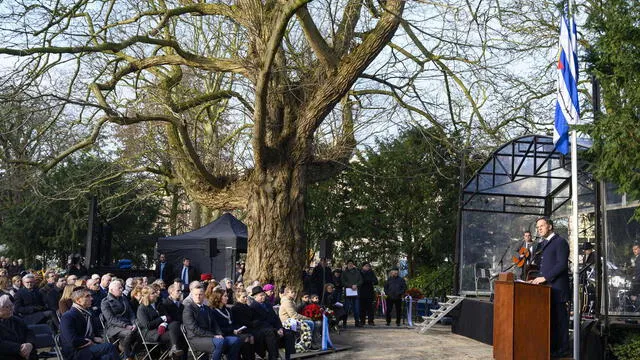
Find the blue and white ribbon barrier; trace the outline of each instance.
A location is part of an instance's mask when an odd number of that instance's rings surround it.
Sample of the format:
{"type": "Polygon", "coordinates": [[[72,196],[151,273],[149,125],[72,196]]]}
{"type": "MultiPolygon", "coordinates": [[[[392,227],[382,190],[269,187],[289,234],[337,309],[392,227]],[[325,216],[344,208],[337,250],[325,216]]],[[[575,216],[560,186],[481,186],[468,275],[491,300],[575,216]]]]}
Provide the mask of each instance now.
{"type": "Polygon", "coordinates": [[[412,297],[409,295],[407,295],[404,300],[407,302],[407,320],[408,326],[413,327],[412,316],[412,297]]]}
{"type": "Polygon", "coordinates": [[[322,328],[322,350],[325,351],[329,349],[330,348],[334,348],[329,335],[329,322],[327,317],[324,313],[323,315],[322,328]]]}

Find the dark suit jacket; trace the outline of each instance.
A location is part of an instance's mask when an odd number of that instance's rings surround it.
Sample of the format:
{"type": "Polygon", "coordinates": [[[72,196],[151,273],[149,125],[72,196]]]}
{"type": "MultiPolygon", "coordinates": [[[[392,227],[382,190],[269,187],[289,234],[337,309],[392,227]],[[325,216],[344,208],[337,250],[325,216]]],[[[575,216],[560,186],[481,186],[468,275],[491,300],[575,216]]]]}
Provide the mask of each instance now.
{"type": "Polygon", "coordinates": [[[79,360],[92,358],[91,353],[88,348],[79,349],[80,347],[86,344],[91,338],[85,336],[87,332],[87,321],[92,321],[91,315],[87,318],[81,311],[73,307],[62,315],[60,323],[60,339],[63,355],[65,359],[77,359],[79,360]]]}
{"type": "Polygon", "coordinates": [[[137,310],[137,318],[138,324],[143,335],[147,341],[157,342],[159,335],[157,331],[159,326],[163,321],[159,312],[150,305],[146,306],[142,304],[140,304],[137,310]]]}
{"type": "Polygon", "coordinates": [[[262,328],[269,328],[278,329],[283,328],[282,322],[277,314],[273,310],[270,305],[266,305],[266,301],[264,306],[256,301],[254,301],[250,306],[254,313],[255,317],[257,321],[257,327],[262,328]]]}
{"type": "Polygon", "coordinates": [[[542,253],[540,267],[540,274],[545,278],[547,282],[552,288],[552,303],[567,302],[570,296],[569,284],[568,267],[569,246],[566,240],[555,233],[554,236],[542,248],[542,253]]]}
{"type": "MultiPolygon", "coordinates": [[[[196,276],[199,276],[193,266],[189,266],[188,271],[188,278],[189,283],[193,281],[197,280],[201,280],[196,276]]],[[[182,279],[182,275],[183,265],[181,265],[176,269],[175,274],[175,278],[179,278],[182,279]]],[[[188,283],[186,284],[185,285],[185,289],[188,289],[189,284],[188,283]]]]}
{"type": "Polygon", "coordinates": [[[236,302],[231,309],[232,319],[234,329],[245,326],[250,330],[255,329],[259,323],[258,322],[255,315],[254,316],[254,311],[249,305],[236,302]]]}
{"type": "Polygon", "coordinates": [[[101,303],[101,311],[106,321],[107,335],[112,336],[123,328],[129,325],[133,325],[135,320],[135,316],[125,296],[118,298],[114,297],[112,294],[108,294],[106,298],[101,303]]]}
{"type": "Polygon", "coordinates": [[[165,266],[161,277],[160,275],[161,265],[159,262],[156,264],[155,277],[158,279],[162,279],[165,283],[167,286],[171,284],[175,278],[175,272],[174,268],[172,264],[168,262],[165,262],[165,266]]]}
{"type": "MultiPolygon", "coordinates": [[[[0,321],[0,359],[9,360],[24,360],[20,355],[20,344],[27,343],[35,344],[35,335],[32,330],[28,329],[25,323],[20,319],[14,316],[10,317],[12,318],[0,321]]],[[[35,345],[34,348],[29,359],[37,359],[35,345]]]]}
{"type": "Polygon", "coordinates": [[[169,298],[164,298],[158,306],[158,310],[161,315],[166,315],[170,317],[172,321],[178,321],[182,322],[182,317],[184,309],[184,305],[179,301],[177,306],[174,301],[169,298]]]}
{"type": "Polygon", "coordinates": [[[55,283],[46,283],[41,289],[40,287],[40,292],[43,298],[44,302],[47,307],[47,309],[55,312],[58,307],[58,302],[61,295],[61,292],[56,288],[55,283]]]}
{"type": "Polygon", "coordinates": [[[48,310],[46,306],[42,295],[38,289],[29,290],[25,288],[20,288],[15,297],[15,311],[17,314],[24,315],[32,314],[36,312],[48,310]]]}
{"type": "Polygon", "coordinates": [[[207,305],[202,305],[203,310],[193,302],[191,302],[184,308],[183,315],[183,323],[188,337],[213,337],[217,335],[223,335],[215,319],[211,309],[207,305]]]}

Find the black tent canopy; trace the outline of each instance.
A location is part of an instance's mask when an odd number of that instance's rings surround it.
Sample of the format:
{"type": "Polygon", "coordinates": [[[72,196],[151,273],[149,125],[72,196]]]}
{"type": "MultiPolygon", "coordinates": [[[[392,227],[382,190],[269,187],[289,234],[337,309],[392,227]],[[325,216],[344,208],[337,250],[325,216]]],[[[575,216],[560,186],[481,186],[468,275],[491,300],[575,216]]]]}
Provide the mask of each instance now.
{"type": "Polygon", "coordinates": [[[169,261],[174,264],[177,270],[181,265],[181,261],[185,257],[190,258],[192,264],[199,273],[210,273],[218,280],[227,277],[233,278],[237,258],[239,253],[246,253],[247,249],[248,233],[246,225],[229,213],[225,213],[214,221],[198,229],[180,235],[159,238],[157,249],[159,253],[164,253],[169,261]]]}

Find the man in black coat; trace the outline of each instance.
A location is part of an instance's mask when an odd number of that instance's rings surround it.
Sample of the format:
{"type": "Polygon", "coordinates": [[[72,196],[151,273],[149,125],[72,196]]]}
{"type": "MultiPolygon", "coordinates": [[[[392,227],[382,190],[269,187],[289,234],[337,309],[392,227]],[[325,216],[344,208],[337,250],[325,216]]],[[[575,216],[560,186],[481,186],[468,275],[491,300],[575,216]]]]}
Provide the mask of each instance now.
{"type": "Polygon", "coordinates": [[[25,360],[23,359],[36,360],[38,357],[34,347],[35,341],[35,335],[20,318],[13,316],[14,307],[8,295],[2,295],[0,298],[0,359],[7,360],[25,360]]]}
{"type": "Polygon", "coordinates": [[[569,246],[566,240],[553,232],[553,222],[547,218],[539,218],[536,223],[537,232],[539,236],[545,239],[541,244],[542,253],[540,267],[540,276],[531,281],[534,284],[540,284],[545,283],[551,286],[551,307],[550,311],[551,337],[551,357],[561,357],[569,352],[569,336],[568,332],[569,320],[566,303],[569,299],[570,294],[569,285],[568,266],[569,246]]]}
{"type": "Polygon", "coordinates": [[[129,360],[134,358],[133,345],[139,338],[137,330],[135,326],[135,315],[127,299],[123,294],[123,284],[119,281],[112,281],[109,286],[109,294],[105,297],[101,303],[101,311],[105,321],[105,335],[109,338],[119,337],[121,341],[119,346],[129,360]]]}
{"type": "Polygon", "coordinates": [[[45,303],[44,298],[37,288],[35,282],[36,280],[34,274],[27,274],[22,279],[23,287],[19,289],[15,296],[15,312],[22,317],[25,323],[32,324],[48,323],[52,328],[57,329],[59,328],[59,322],[55,312],[48,309],[45,303]]]}
{"type": "Polygon", "coordinates": [[[46,273],[46,279],[47,283],[40,289],[42,295],[46,306],[50,310],[55,312],[58,308],[58,302],[60,298],[62,293],[61,289],[57,287],[58,278],[59,278],[57,274],[53,272],[46,273]]]}
{"type": "MultiPolygon", "coordinates": [[[[285,353],[286,360],[290,359],[291,354],[295,353],[295,335],[292,331],[284,329],[279,317],[272,308],[266,301],[266,295],[261,286],[255,286],[252,290],[252,296],[255,300],[249,307],[254,311],[256,328],[261,332],[274,332],[278,337],[284,341],[285,353]]],[[[278,350],[276,346],[274,349],[274,344],[267,342],[269,356],[268,360],[275,360],[278,355],[278,350]]]]}
{"type": "Polygon", "coordinates": [[[169,296],[161,301],[158,307],[158,310],[161,315],[167,315],[172,319],[176,321],[182,322],[182,318],[184,307],[181,301],[182,290],[181,289],[181,285],[174,283],[169,286],[168,290],[169,296]]]}
{"type": "Polygon", "coordinates": [[[158,262],[156,265],[155,275],[156,279],[161,279],[167,284],[171,283],[175,277],[175,271],[173,265],[166,260],[166,254],[160,254],[159,257],[158,262]]]}
{"type": "Polygon", "coordinates": [[[400,327],[401,319],[401,309],[402,299],[407,289],[405,280],[399,276],[399,272],[398,268],[393,268],[390,272],[387,280],[384,286],[385,295],[387,296],[386,301],[386,325],[390,327],[391,317],[391,312],[394,306],[396,307],[396,325],[400,327]]]}
{"type": "Polygon", "coordinates": [[[360,290],[360,323],[364,324],[366,319],[368,320],[368,324],[375,327],[374,318],[374,305],[375,293],[374,286],[378,284],[378,280],[374,272],[371,268],[370,263],[365,263],[361,269],[362,283],[360,290]]]}
{"type": "Polygon", "coordinates": [[[68,360],[86,360],[90,359],[99,360],[114,360],[118,359],[118,355],[114,345],[97,338],[94,329],[93,315],[91,311],[92,297],[89,291],[85,289],[74,290],[71,296],[73,304],[70,310],[66,311],[61,318],[61,325],[60,338],[63,356],[68,360]]]}
{"type": "Polygon", "coordinates": [[[322,295],[324,291],[324,284],[329,283],[333,280],[332,270],[327,264],[327,259],[323,257],[313,270],[310,281],[310,293],[314,294],[318,294],[322,295]]]}
{"type": "MultiPolygon", "coordinates": [[[[177,270],[175,274],[175,278],[182,280],[184,293],[187,294],[189,293],[188,285],[193,281],[199,280],[198,275],[195,269],[192,265],[191,267],[190,259],[185,257],[183,260],[182,265],[177,270]]],[[[174,279],[169,279],[172,281],[174,279]]]]}
{"type": "MultiPolygon", "coordinates": [[[[224,337],[221,330],[216,322],[211,308],[204,304],[204,289],[201,287],[196,287],[192,289],[190,296],[192,300],[185,306],[182,317],[188,340],[192,347],[197,350],[213,354],[215,350],[220,349],[226,354],[228,359],[235,360],[239,358],[242,343],[238,337],[232,336],[224,337]]],[[[219,360],[217,356],[214,360],[219,360]]]]}

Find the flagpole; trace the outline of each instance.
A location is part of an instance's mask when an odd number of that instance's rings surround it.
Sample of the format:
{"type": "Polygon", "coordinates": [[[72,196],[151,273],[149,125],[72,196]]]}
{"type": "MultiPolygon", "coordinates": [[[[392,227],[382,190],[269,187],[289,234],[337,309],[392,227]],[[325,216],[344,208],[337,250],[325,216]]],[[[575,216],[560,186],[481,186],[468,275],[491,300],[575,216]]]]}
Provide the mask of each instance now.
{"type": "Polygon", "coordinates": [[[571,130],[571,179],[572,204],[571,227],[571,242],[573,245],[572,259],[573,267],[573,355],[574,360],[580,360],[580,334],[581,320],[579,294],[578,250],[579,248],[578,241],[578,186],[577,163],[577,134],[576,130],[571,130]]]}
{"type": "MultiPolygon", "coordinates": [[[[578,156],[577,149],[577,132],[574,128],[571,132],[570,150],[571,152],[571,187],[572,198],[571,233],[570,237],[573,250],[572,254],[573,274],[573,359],[580,360],[580,344],[581,320],[579,291],[579,271],[578,264],[579,258],[578,254],[579,244],[578,235],[579,231],[578,226],[578,181],[577,160],[578,156]]],[[[571,19],[569,33],[573,34],[574,19],[573,14],[573,0],[568,0],[569,19],[571,19]]],[[[577,55],[577,45],[574,50],[577,55]]],[[[576,67],[576,75],[577,73],[577,65],[576,67]]],[[[577,78],[576,80],[576,88],[577,86],[577,78]]],[[[577,119],[572,120],[577,121],[577,119]]]]}

